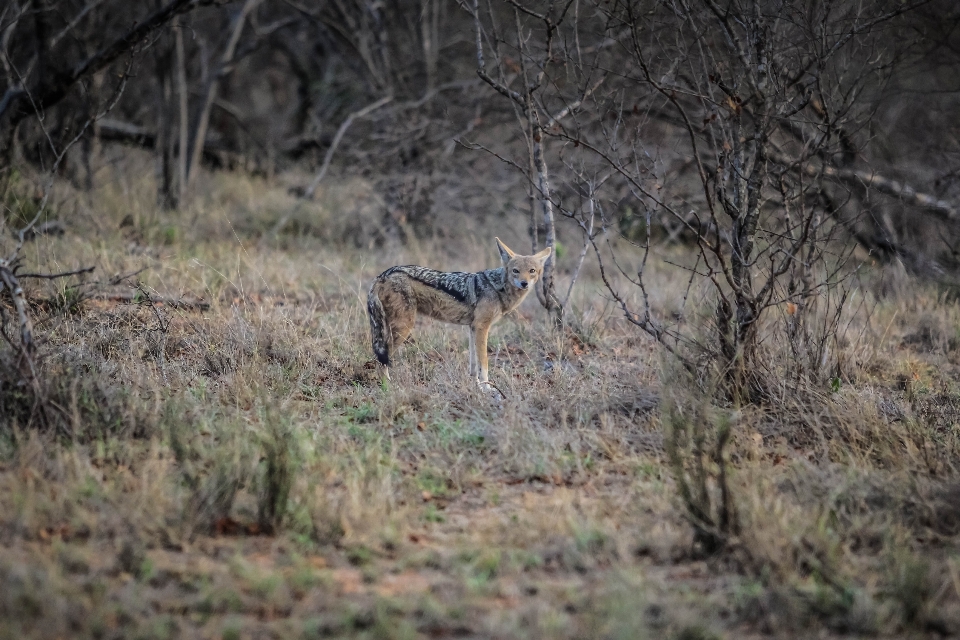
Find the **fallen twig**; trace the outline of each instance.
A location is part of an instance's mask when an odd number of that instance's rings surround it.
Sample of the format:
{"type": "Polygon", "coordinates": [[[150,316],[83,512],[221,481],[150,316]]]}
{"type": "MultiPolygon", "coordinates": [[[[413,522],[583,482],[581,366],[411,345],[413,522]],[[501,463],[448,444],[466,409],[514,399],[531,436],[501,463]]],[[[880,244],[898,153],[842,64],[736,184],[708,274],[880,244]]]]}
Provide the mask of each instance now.
{"type": "MultiPolygon", "coordinates": [[[[200,300],[194,300],[150,295],[149,301],[155,304],[161,304],[173,308],[204,310],[210,309],[210,303],[200,300]]],[[[105,301],[136,304],[142,303],[146,303],[148,300],[142,293],[136,291],[134,292],[119,292],[115,293],[105,292],[95,292],[88,296],[92,299],[105,301]]]]}
{"type": "Polygon", "coordinates": [[[43,235],[63,235],[66,231],[64,226],[60,221],[52,220],[39,225],[36,225],[28,230],[24,235],[25,242],[31,240],[43,235]]]}
{"type": "Polygon", "coordinates": [[[31,273],[21,274],[17,274],[18,279],[28,278],[47,279],[56,279],[93,272],[96,266],[92,266],[72,271],[50,274],[31,273]]]}

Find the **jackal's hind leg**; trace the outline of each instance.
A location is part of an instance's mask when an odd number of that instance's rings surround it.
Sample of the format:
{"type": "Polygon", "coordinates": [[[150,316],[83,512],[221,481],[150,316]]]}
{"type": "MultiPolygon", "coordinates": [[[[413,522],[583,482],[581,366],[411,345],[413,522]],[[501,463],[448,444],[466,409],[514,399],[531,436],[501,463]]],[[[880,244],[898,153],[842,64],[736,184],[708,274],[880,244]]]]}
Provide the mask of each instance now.
{"type": "Polygon", "coordinates": [[[411,334],[415,325],[416,312],[414,308],[410,307],[397,310],[396,314],[391,318],[390,325],[393,340],[393,344],[397,347],[407,341],[411,334]]]}
{"type": "Polygon", "coordinates": [[[468,348],[469,362],[469,367],[468,371],[471,378],[477,380],[478,370],[476,352],[475,330],[471,326],[469,329],[469,344],[468,348]]]}
{"type": "Polygon", "coordinates": [[[408,339],[415,325],[416,307],[403,290],[388,289],[381,294],[381,298],[392,340],[392,347],[395,349],[408,339]]]}

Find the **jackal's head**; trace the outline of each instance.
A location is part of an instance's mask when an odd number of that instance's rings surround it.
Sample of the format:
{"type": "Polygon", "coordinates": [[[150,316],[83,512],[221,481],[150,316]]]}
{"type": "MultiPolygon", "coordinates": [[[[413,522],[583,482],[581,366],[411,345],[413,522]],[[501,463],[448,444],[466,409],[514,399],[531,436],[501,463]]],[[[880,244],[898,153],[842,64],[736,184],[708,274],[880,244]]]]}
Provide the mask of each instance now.
{"type": "Polygon", "coordinates": [[[495,238],[505,271],[505,282],[515,288],[524,291],[531,289],[541,276],[545,263],[551,254],[552,249],[548,247],[533,255],[526,256],[518,255],[506,246],[500,239],[495,238]]]}

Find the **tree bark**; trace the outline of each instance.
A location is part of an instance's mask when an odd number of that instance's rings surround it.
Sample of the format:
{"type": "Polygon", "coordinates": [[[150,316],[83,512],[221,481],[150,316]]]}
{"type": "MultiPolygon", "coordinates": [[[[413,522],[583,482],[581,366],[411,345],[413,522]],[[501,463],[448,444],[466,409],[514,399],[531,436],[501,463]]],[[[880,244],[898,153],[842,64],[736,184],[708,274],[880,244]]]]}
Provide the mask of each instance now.
{"type": "Polygon", "coordinates": [[[164,42],[168,49],[164,54],[158,57],[155,72],[157,77],[156,110],[156,123],[157,128],[154,145],[156,161],[157,201],[158,206],[164,209],[175,209],[177,205],[175,186],[174,128],[171,116],[173,109],[173,57],[168,40],[164,42]]]}
{"type": "Polygon", "coordinates": [[[551,190],[548,167],[544,157],[544,141],[543,134],[539,126],[535,123],[533,141],[533,156],[537,179],[538,198],[545,230],[545,246],[552,249],[551,253],[544,265],[541,283],[544,298],[543,303],[548,312],[556,312],[556,320],[558,324],[562,319],[562,309],[555,294],[554,269],[556,250],[556,238],[554,214],[552,202],[550,194],[551,190]]]}
{"type": "Polygon", "coordinates": [[[186,74],[186,65],[182,26],[178,19],[174,27],[175,33],[175,38],[177,73],[177,85],[179,101],[179,115],[178,130],[179,138],[177,162],[178,178],[178,184],[177,207],[183,206],[186,200],[187,180],[187,156],[189,129],[188,88],[186,74]]]}

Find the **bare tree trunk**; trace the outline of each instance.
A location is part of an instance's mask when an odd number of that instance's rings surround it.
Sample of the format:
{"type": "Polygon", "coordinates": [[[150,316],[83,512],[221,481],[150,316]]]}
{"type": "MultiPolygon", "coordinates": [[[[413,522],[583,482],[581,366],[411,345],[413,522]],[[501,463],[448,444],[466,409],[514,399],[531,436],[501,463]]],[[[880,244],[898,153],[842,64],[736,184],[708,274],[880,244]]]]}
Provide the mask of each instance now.
{"type": "Polygon", "coordinates": [[[157,129],[154,143],[156,158],[157,205],[164,209],[172,209],[177,207],[177,199],[175,191],[174,144],[174,129],[171,115],[173,110],[173,87],[172,56],[168,40],[166,53],[158,57],[156,71],[158,89],[156,96],[157,129]]]}
{"type": "Polygon", "coordinates": [[[572,275],[567,292],[561,305],[565,309],[569,303],[574,286],[577,281],[593,238],[596,208],[595,186],[591,184],[589,194],[589,220],[584,224],[581,218],[581,224],[585,234],[585,240],[572,275]]]}
{"type": "MultiPolygon", "coordinates": [[[[539,218],[541,209],[535,186],[531,178],[527,183],[527,188],[530,212],[529,233],[531,244],[531,253],[536,253],[540,250],[539,241],[539,218]]],[[[537,173],[533,140],[534,134],[534,127],[533,118],[527,117],[526,137],[528,160],[528,175],[532,177],[537,173]]],[[[547,307],[547,302],[543,292],[542,284],[538,284],[535,288],[536,295],[541,305],[547,307]]]]}
{"type": "Polygon", "coordinates": [[[426,77],[426,93],[432,91],[436,84],[438,57],[439,33],[439,16],[441,9],[441,4],[439,0],[422,0],[421,13],[421,28],[422,44],[426,77]]]}
{"type": "Polygon", "coordinates": [[[218,67],[209,78],[205,99],[198,117],[193,139],[193,146],[189,160],[187,171],[187,190],[191,190],[198,173],[209,122],[210,114],[218,93],[220,80],[230,71],[238,42],[249,14],[263,0],[246,0],[243,6],[234,19],[233,30],[218,67]]]}
{"type": "Polygon", "coordinates": [[[177,85],[179,100],[179,119],[178,126],[179,132],[177,166],[178,172],[178,193],[176,201],[176,207],[183,206],[186,200],[188,167],[187,156],[189,129],[188,91],[185,52],[183,37],[183,28],[181,22],[177,18],[174,27],[176,41],[177,85]]]}
{"type": "Polygon", "coordinates": [[[31,369],[31,375],[36,375],[32,370],[32,357],[35,351],[35,345],[33,337],[33,326],[25,296],[22,288],[10,267],[10,263],[6,260],[0,260],[0,285],[5,285],[17,315],[22,351],[27,363],[31,369]]]}
{"type": "MultiPolygon", "coordinates": [[[[81,148],[81,163],[83,167],[84,180],[83,185],[84,190],[89,193],[93,191],[94,185],[94,176],[92,163],[92,159],[94,152],[94,141],[97,136],[97,128],[96,123],[93,126],[93,130],[84,135],[80,142],[81,148]]],[[[97,105],[89,96],[85,98],[86,117],[92,118],[96,115],[97,105]]]]}
{"type": "Polygon", "coordinates": [[[533,159],[536,172],[539,205],[545,230],[545,247],[550,247],[552,251],[544,265],[543,274],[540,283],[543,293],[543,305],[547,310],[556,314],[555,321],[559,324],[562,320],[563,311],[555,292],[554,269],[556,250],[556,238],[554,214],[548,168],[544,155],[544,141],[543,134],[538,124],[534,124],[533,147],[533,159]]]}

